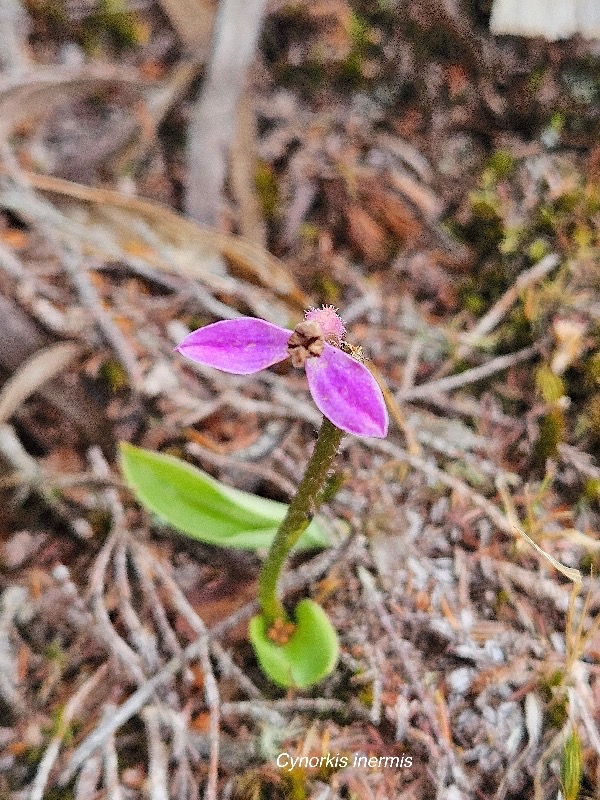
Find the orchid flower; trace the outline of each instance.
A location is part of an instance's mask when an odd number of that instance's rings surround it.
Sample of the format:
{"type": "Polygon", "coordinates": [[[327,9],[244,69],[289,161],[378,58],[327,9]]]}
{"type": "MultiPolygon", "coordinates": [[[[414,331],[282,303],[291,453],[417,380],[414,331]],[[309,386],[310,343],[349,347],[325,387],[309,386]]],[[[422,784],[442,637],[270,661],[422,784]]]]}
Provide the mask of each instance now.
{"type": "Polygon", "coordinates": [[[340,429],[357,436],[385,437],[387,433],[388,417],[382,391],[371,373],[366,366],[343,349],[345,329],[343,322],[331,305],[318,309],[311,309],[305,313],[305,319],[292,331],[261,319],[247,317],[210,324],[189,334],[176,349],[184,356],[201,364],[234,374],[251,374],[290,358],[295,368],[304,366],[310,391],[315,403],[324,416],[340,429]]]}

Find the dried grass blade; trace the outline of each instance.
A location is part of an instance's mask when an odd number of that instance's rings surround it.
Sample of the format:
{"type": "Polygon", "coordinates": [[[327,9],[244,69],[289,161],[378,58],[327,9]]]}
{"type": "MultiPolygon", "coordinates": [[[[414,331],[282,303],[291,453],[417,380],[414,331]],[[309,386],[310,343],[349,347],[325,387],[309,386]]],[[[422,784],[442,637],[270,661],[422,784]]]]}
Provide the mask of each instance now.
{"type": "Polygon", "coordinates": [[[65,342],[49,346],[39,351],[25,362],[4,385],[0,394],[0,424],[7,422],[24,401],[44,384],[64,370],[81,352],[80,346],[72,342],[65,342]]]}
{"type": "Polygon", "coordinates": [[[551,555],[544,550],[522,530],[515,526],[514,529],[542,556],[556,569],[576,585],[582,585],[582,573],[577,569],[567,567],[561,563],[551,555]]]}

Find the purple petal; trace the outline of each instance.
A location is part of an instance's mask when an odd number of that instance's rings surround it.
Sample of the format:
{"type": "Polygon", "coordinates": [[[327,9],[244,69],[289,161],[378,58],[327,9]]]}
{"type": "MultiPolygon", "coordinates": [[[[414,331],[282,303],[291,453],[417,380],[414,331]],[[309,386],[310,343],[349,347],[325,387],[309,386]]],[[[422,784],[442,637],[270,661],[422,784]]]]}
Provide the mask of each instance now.
{"type": "Polygon", "coordinates": [[[288,357],[287,344],[292,332],[264,320],[252,318],[239,318],[239,319],[219,321],[199,329],[188,335],[176,349],[184,356],[201,364],[236,374],[251,374],[270,366],[288,357]]]}
{"type": "Polygon", "coordinates": [[[347,354],[326,343],[322,356],[308,358],[305,367],[311,393],[317,407],[334,425],[347,432],[360,436],[386,437],[388,425],[388,416],[382,392],[375,379],[367,368],[347,354]]]}

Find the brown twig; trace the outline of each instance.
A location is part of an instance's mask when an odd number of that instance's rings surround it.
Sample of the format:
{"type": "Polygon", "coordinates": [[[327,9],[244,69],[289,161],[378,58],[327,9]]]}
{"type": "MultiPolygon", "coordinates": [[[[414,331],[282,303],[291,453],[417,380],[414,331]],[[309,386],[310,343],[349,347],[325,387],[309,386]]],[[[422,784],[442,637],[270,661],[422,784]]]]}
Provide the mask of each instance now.
{"type": "MultiPolygon", "coordinates": [[[[61,786],[68,782],[90,755],[134,715],[138,713],[157,690],[179,672],[186,663],[199,657],[201,650],[207,651],[209,638],[222,636],[255,613],[259,607],[255,601],[247,604],[186,647],[181,657],[174,657],[155,675],[147,680],[120,706],[111,715],[110,719],[104,720],[80,743],[71,756],[59,778],[61,786]]],[[[283,582],[284,589],[288,591],[296,591],[308,583],[312,583],[335,563],[339,562],[343,557],[351,558],[355,539],[351,535],[338,547],[319,555],[293,572],[287,574],[283,582]]]]}
{"type": "Polygon", "coordinates": [[[38,766],[37,773],[31,786],[29,800],[43,800],[45,790],[51,770],[58,756],[63,739],[73,718],[91,691],[96,688],[106,674],[108,667],[104,664],[96,670],[96,672],[81,685],[74,695],[69,699],[62,712],[57,731],[52,738],[38,766]]]}
{"type": "Polygon", "coordinates": [[[406,391],[400,391],[397,395],[398,401],[410,401],[447,392],[483,379],[531,358],[539,354],[542,346],[540,342],[516,352],[497,357],[482,365],[451,376],[416,386],[406,391]]]}
{"type": "Polygon", "coordinates": [[[218,228],[222,195],[227,168],[227,156],[236,127],[236,111],[246,83],[248,69],[253,59],[266,3],[265,0],[222,0],[214,26],[212,50],[201,94],[193,110],[188,135],[188,179],[185,205],[189,215],[200,222],[218,228]]]}

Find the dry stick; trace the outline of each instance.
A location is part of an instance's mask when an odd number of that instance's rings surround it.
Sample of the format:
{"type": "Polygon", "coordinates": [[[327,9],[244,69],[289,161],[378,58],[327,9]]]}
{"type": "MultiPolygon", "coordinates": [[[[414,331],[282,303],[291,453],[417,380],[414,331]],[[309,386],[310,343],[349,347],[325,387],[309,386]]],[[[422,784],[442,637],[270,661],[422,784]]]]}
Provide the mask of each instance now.
{"type": "Polygon", "coordinates": [[[559,264],[560,259],[557,254],[552,253],[543,258],[531,268],[520,273],[514,283],[505,293],[479,321],[472,330],[463,337],[463,342],[456,352],[455,359],[462,359],[470,350],[472,346],[476,344],[478,340],[496,327],[500,321],[508,312],[524,290],[544,277],[559,264]]]}
{"type": "Polygon", "coordinates": [[[238,210],[240,234],[261,247],[267,247],[267,233],[255,187],[254,172],[255,172],[257,131],[256,118],[252,95],[247,91],[241,99],[238,108],[238,116],[236,130],[231,147],[230,185],[238,210]]]}
{"type": "Polygon", "coordinates": [[[212,51],[202,92],[193,110],[188,135],[188,182],[185,206],[189,215],[202,223],[218,227],[220,207],[227,168],[227,155],[236,129],[236,110],[245,85],[248,71],[254,57],[259,33],[267,0],[221,0],[214,28],[212,51]]]}
{"type": "Polygon", "coordinates": [[[111,623],[104,601],[104,587],[105,575],[112,552],[118,541],[119,533],[115,531],[110,536],[101,550],[95,561],[90,578],[90,595],[95,619],[102,632],[104,640],[109,642],[112,651],[117,657],[120,664],[135,683],[144,685],[146,679],[142,669],[139,656],[118,634],[111,623]]]}
{"type": "Polygon", "coordinates": [[[24,484],[34,493],[55,513],[64,521],[71,532],[78,539],[88,540],[94,535],[89,523],[83,518],[73,519],[73,514],[70,508],[57,497],[48,481],[44,479],[44,475],[36,460],[26,452],[13,427],[9,425],[0,425],[0,453],[14,471],[21,475],[19,482],[24,484]]]}
{"type": "Polygon", "coordinates": [[[190,442],[186,447],[187,451],[199,459],[205,461],[214,466],[221,467],[225,466],[233,470],[237,470],[268,481],[289,496],[293,496],[296,488],[293,483],[280,475],[274,470],[257,463],[241,461],[237,450],[236,457],[225,455],[215,453],[199,445],[195,442],[190,442]]]}
{"type": "Polygon", "coordinates": [[[213,654],[218,661],[221,672],[224,677],[229,677],[233,678],[249,697],[260,700],[264,698],[263,694],[237,664],[233,660],[227,651],[225,651],[218,641],[215,640],[210,642],[210,648],[213,654]]]}
{"type": "Polygon", "coordinates": [[[99,754],[90,757],[83,766],[77,778],[73,791],[74,800],[88,800],[95,796],[102,769],[101,758],[99,754]]]}
{"type": "Polygon", "coordinates": [[[404,393],[409,392],[414,386],[414,382],[418,367],[420,357],[424,347],[424,341],[420,338],[414,337],[411,342],[404,366],[403,372],[401,392],[404,393]]]}
{"type": "Polygon", "coordinates": [[[57,730],[46,750],[38,766],[37,772],[32,785],[29,800],[43,800],[45,788],[52,768],[58,756],[62,741],[75,714],[89,693],[96,688],[100,681],[104,677],[108,666],[104,664],[91,677],[87,679],[67,703],[61,715],[57,730]]]}
{"type": "MultiPolygon", "coordinates": [[[[124,724],[141,709],[157,689],[179,672],[186,663],[199,657],[202,650],[206,651],[209,637],[214,638],[221,636],[248,618],[258,610],[258,605],[255,601],[247,604],[186,647],[182,657],[174,657],[154,676],[146,681],[120,706],[116,709],[109,719],[103,721],[75,750],[60,777],[60,784],[66,784],[88,757],[124,724]]],[[[283,585],[287,591],[296,591],[308,583],[312,583],[345,555],[350,558],[352,554],[351,549],[354,544],[354,536],[349,536],[340,546],[316,557],[293,572],[284,576],[283,585]]]]}
{"type": "MultiPolygon", "coordinates": [[[[37,195],[25,181],[17,166],[12,165],[11,155],[5,148],[2,154],[6,165],[8,161],[12,181],[4,180],[0,185],[4,205],[18,214],[22,215],[34,226],[49,236],[49,225],[56,229],[56,235],[50,237],[54,243],[67,241],[74,246],[85,246],[95,251],[100,250],[106,258],[126,265],[132,272],[175,292],[181,292],[181,281],[174,276],[165,273],[155,268],[139,257],[135,257],[124,250],[115,242],[97,230],[92,230],[62,214],[54,205],[37,195]]],[[[239,312],[233,310],[224,303],[217,300],[199,283],[188,279],[187,284],[189,293],[201,307],[218,317],[235,318],[240,316],[239,312]]],[[[240,283],[229,277],[227,282],[232,294],[244,298],[244,291],[254,293],[260,290],[240,283]]]]}
{"type": "Polygon", "coordinates": [[[409,453],[400,447],[384,440],[374,440],[369,443],[371,448],[389,454],[399,461],[407,463],[415,469],[456,491],[468,497],[474,505],[481,509],[498,528],[508,534],[513,535],[513,527],[505,515],[490,501],[481,495],[461,480],[450,475],[443,470],[420,457],[409,453]]]}
{"type": "Polygon", "coordinates": [[[199,651],[198,655],[204,674],[204,682],[205,696],[209,711],[209,728],[210,746],[209,769],[208,779],[205,791],[205,800],[216,800],[217,790],[219,755],[220,701],[218,685],[210,661],[208,632],[203,621],[195,612],[193,608],[175,582],[167,573],[158,560],[153,566],[160,579],[168,588],[177,610],[181,613],[192,626],[198,635],[202,646],[199,651]]]}
{"type": "Polygon", "coordinates": [[[360,569],[359,574],[367,599],[376,612],[381,623],[402,660],[404,670],[412,688],[419,700],[440,746],[446,754],[448,761],[452,766],[455,780],[460,781],[463,787],[469,787],[467,779],[459,765],[456,755],[450,744],[443,735],[439,724],[438,717],[434,703],[424,688],[415,663],[415,649],[410,643],[400,637],[378,591],[374,585],[370,575],[365,575],[366,570],[360,569]]]}
{"type": "Polygon", "coordinates": [[[197,789],[195,788],[190,763],[190,752],[188,732],[188,717],[183,711],[176,712],[165,706],[160,705],[155,707],[161,722],[169,727],[171,731],[171,758],[176,765],[171,783],[171,795],[182,800],[197,796],[197,789]]]}
{"type": "Polygon", "coordinates": [[[18,258],[6,244],[0,242],[0,268],[13,278],[20,281],[33,281],[34,277],[29,273],[18,258]]]}
{"type": "Polygon", "coordinates": [[[131,588],[127,573],[128,537],[121,534],[115,549],[113,562],[115,582],[119,597],[119,611],[124,625],[128,632],[130,641],[134,644],[135,649],[140,656],[146,672],[152,675],[161,665],[161,661],[156,640],[147,627],[143,624],[133,606],[131,588]]]}
{"type": "Polygon", "coordinates": [[[0,67],[3,72],[14,75],[28,67],[30,62],[27,52],[30,21],[23,4],[18,0],[0,0],[0,29],[3,33],[0,37],[0,67]]]}
{"type": "Polygon", "coordinates": [[[156,708],[152,706],[146,706],[141,713],[146,729],[148,744],[148,776],[146,789],[150,800],[169,800],[168,777],[168,759],[165,746],[161,738],[159,720],[156,708]]]}
{"type": "Polygon", "coordinates": [[[13,621],[17,616],[19,611],[26,600],[28,592],[24,587],[13,585],[5,589],[0,596],[0,697],[17,718],[27,714],[27,707],[18,688],[19,679],[18,675],[19,671],[17,657],[11,639],[10,632],[13,625],[13,621]]]}
{"type": "MultiPolygon", "coordinates": [[[[119,781],[118,764],[118,756],[116,748],[115,737],[111,734],[103,744],[103,753],[104,781],[106,789],[106,796],[112,800],[123,800],[123,795],[119,781]]],[[[104,710],[104,719],[108,719],[114,710],[114,705],[108,703],[104,710]]]]}
{"type": "Polygon", "coordinates": [[[350,705],[345,701],[323,698],[304,698],[300,697],[291,699],[281,699],[260,702],[252,701],[225,702],[220,709],[223,716],[240,715],[265,719],[265,713],[271,712],[271,715],[280,712],[292,714],[309,712],[319,714],[337,714],[346,718],[351,715],[353,718],[360,717],[371,722],[369,709],[350,705]]]}
{"type": "MultiPolygon", "coordinates": [[[[127,341],[110,316],[103,308],[101,300],[90,279],[81,253],[76,253],[73,244],[67,247],[61,243],[60,234],[53,229],[52,220],[57,217],[63,221],[62,215],[49,203],[40,200],[26,182],[17,163],[8,147],[4,147],[2,153],[5,167],[9,170],[13,183],[12,188],[19,198],[21,206],[25,200],[28,207],[27,219],[33,217],[37,226],[53,244],[82,302],[96,320],[107,341],[111,345],[129,376],[132,386],[136,391],[141,385],[141,372],[134,354],[127,341]],[[48,218],[39,208],[52,210],[48,218]]],[[[4,189],[10,194],[10,190],[5,184],[4,189]]]]}
{"type": "Polygon", "coordinates": [[[541,344],[537,343],[517,352],[498,357],[482,365],[451,376],[416,386],[406,391],[397,392],[397,400],[402,401],[408,401],[450,391],[457,388],[477,381],[504,370],[516,364],[529,359],[539,353],[541,349],[541,344]]]}
{"type": "Polygon", "coordinates": [[[108,343],[112,346],[118,358],[128,375],[133,390],[140,390],[142,379],[141,372],[135,356],[127,340],[103,306],[102,301],[90,279],[85,260],[80,253],[76,255],[71,248],[63,247],[61,253],[66,271],[81,301],[94,318],[108,343]]]}
{"type": "Polygon", "coordinates": [[[168,620],[166,612],[150,576],[151,568],[150,564],[140,557],[138,553],[138,547],[130,544],[129,548],[134,570],[138,578],[146,603],[152,614],[165,644],[173,655],[181,656],[183,651],[175,633],[168,620]]]}
{"type": "Polygon", "coordinates": [[[133,140],[119,153],[115,171],[119,173],[134,162],[140,163],[145,157],[157,138],[157,131],[170,109],[187,91],[191,82],[195,80],[202,67],[204,59],[202,53],[192,53],[173,66],[170,72],[157,88],[148,90],[146,100],[145,113],[141,130],[136,130],[137,138],[133,140]]]}
{"type": "Polygon", "coordinates": [[[446,362],[435,374],[435,379],[440,379],[452,369],[453,364],[467,356],[477,344],[479,340],[495,328],[501,320],[510,310],[525,289],[542,279],[558,265],[560,260],[558,254],[549,254],[543,258],[531,268],[520,273],[514,283],[505,293],[478,322],[475,327],[462,336],[462,341],[450,361],[446,362]]]}
{"type": "Polygon", "coordinates": [[[550,743],[539,759],[537,763],[534,775],[534,800],[544,800],[543,776],[546,765],[553,757],[564,745],[571,729],[571,724],[568,720],[561,730],[551,739],[550,743]]]}

